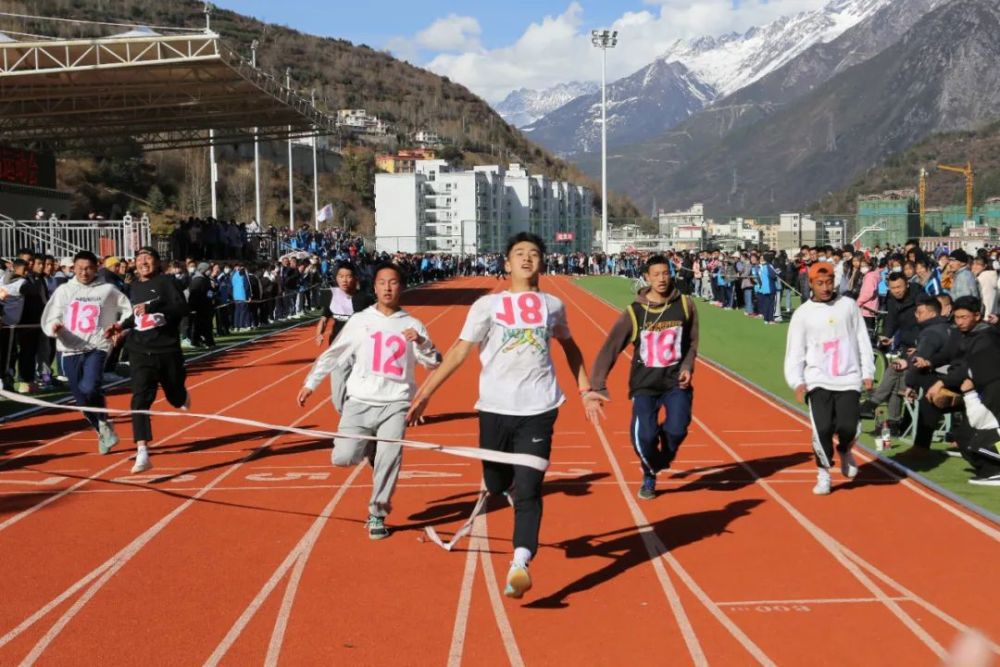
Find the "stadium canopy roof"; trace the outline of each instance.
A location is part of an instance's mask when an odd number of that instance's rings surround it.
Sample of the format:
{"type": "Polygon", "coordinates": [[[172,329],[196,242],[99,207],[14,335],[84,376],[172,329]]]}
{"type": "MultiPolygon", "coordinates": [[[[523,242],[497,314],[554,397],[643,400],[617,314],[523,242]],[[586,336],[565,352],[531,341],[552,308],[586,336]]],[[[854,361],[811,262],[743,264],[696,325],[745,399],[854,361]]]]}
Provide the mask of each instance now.
{"type": "Polygon", "coordinates": [[[163,35],[146,28],[137,28],[119,35],[94,39],[44,40],[0,39],[0,137],[7,143],[45,143],[57,149],[108,147],[138,140],[149,150],[207,144],[209,130],[215,130],[214,143],[228,143],[250,139],[256,127],[262,140],[336,133],[335,118],[318,110],[313,103],[228,48],[217,34],[208,30],[186,34],[163,35]]]}

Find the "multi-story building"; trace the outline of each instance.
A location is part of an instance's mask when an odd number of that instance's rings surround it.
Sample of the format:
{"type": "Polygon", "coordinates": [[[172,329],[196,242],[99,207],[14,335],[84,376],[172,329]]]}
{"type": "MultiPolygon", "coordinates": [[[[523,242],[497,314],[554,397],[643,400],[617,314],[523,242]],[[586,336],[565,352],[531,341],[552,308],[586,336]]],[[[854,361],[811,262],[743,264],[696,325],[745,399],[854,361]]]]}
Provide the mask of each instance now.
{"type": "Polygon", "coordinates": [[[389,129],[387,124],[375,116],[370,114],[364,109],[341,109],[337,111],[337,117],[336,122],[337,126],[353,132],[361,134],[384,135],[388,133],[389,129]]]}
{"type": "Polygon", "coordinates": [[[432,160],[436,158],[436,151],[432,149],[422,148],[415,149],[403,149],[394,154],[380,154],[375,156],[375,164],[377,169],[389,173],[414,173],[417,160],[432,160]]]}
{"type": "Polygon", "coordinates": [[[695,203],[691,208],[667,213],[661,211],[658,215],[658,222],[660,235],[669,238],[674,238],[673,230],[677,227],[685,227],[702,226],[705,224],[704,213],[704,206],[700,203],[695,203]]]}
{"type": "Polygon", "coordinates": [[[916,191],[912,190],[886,191],[876,195],[862,195],[857,198],[857,233],[861,233],[860,243],[865,247],[902,245],[909,239],[918,236],[920,230],[919,209],[916,191]],[[875,226],[882,231],[864,231],[875,226]]]}
{"type": "Polygon", "coordinates": [[[376,204],[376,249],[382,251],[472,253],[502,251],[509,236],[522,231],[536,233],[554,250],[565,252],[589,251],[591,244],[592,193],[586,188],[530,174],[519,165],[511,165],[508,169],[495,165],[477,167],[471,170],[454,170],[443,160],[416,160],[413,172],[377,174],[375,186],[376,204]]]}
{"type": "Polygon", "coordinates": [[[436,133],[428,131],[422,130],[415,133],[414,140],[417,144],[424,146],[437,146],[443,143],[441,138],[436,133]]]}
{"type": "Polygon", "coordinates": [[[805,244],[812,247],[828,245],[824,226],[821,222],[798,213],[781,213],[779,219],[776,250],[790,251],[797,250],[805,244]]]}

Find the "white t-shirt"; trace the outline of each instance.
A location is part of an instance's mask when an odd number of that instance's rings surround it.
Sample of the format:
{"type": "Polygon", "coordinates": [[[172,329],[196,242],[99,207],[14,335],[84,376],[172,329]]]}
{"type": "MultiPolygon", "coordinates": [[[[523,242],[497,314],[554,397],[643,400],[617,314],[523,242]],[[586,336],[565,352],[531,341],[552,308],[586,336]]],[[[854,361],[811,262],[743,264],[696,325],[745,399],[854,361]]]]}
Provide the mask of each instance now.
{"type": "Polygon", "coordinates": [[[479,344],[482,369],[476,410],[492,413],[527,416],[545,413],[558,407],[566,400],[558,385],[550,351],[550,338],[565,339],[570,337],[564,305],[557,297],[541,292],[505,292],[480,297],[471,307],[460,336],[461,340],[479,344]]]}

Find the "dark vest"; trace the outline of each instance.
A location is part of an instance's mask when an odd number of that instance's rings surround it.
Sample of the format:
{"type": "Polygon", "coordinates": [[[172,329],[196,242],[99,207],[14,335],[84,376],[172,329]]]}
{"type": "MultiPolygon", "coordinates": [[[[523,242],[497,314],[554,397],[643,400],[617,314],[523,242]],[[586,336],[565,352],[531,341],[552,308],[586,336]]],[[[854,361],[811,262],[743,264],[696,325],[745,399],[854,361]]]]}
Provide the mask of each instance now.
{"type": "Polygon", "coordinates": [[[682,360],[690,348],[691,336],[691,305],[685,295],[661,307],[656,307],[633,302],[628,309],[632,322],[632,334],[633,356],[630,370],[629,396],[642,395],[662,395],[675,387],[682,360]]]}

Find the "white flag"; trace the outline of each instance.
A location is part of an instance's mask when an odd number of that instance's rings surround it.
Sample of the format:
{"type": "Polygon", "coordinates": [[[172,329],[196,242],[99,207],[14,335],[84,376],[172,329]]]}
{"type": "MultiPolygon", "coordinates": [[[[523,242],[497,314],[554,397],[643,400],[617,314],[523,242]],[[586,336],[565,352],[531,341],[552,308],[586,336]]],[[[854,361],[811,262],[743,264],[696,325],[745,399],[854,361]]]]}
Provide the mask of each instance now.
{"type": "Polygon", "coordinates": [[[333,219],[333,209],[332,204],[327,204],[318,212],[317,217],[317,222],[322,222],[333,219]]]}

